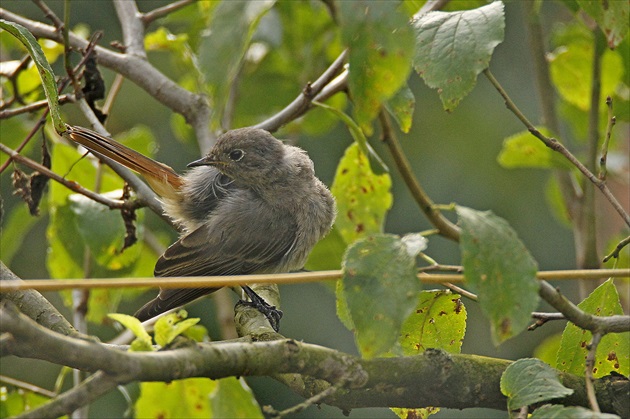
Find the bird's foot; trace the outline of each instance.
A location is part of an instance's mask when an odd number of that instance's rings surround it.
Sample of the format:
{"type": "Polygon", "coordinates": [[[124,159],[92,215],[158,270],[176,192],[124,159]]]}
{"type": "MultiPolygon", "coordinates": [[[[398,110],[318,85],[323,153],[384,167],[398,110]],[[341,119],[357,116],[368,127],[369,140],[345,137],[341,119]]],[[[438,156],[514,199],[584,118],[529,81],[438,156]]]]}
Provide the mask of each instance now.
{"type": "Polygon", "coordinates": [[[243,289],[246,295],[249,297],[250,301],[240,301],[237,303],[247,306],[255,308],[267,318],[274,331],[278,332],[280,321],[283,315],[282,311],[271,305],[267,302],[250,288],[244,285],[243,289]]]}

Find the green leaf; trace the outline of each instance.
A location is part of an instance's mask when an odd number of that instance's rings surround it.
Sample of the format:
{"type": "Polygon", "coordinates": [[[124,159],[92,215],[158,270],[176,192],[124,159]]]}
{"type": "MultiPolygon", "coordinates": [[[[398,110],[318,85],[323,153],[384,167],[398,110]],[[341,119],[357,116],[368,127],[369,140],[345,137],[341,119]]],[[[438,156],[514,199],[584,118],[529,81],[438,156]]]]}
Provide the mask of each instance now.
{"type": "Polygon", "coordinates": [[[202,37],[199,49],[199,59],[201,70],[205,78],[215,112],[213,116],[214,123],[218,124],[221,120],[226,102],[229,97],[231,88],[236,79],[256,28],[261,19],[276,2],[272,0],[256,1],[242,1],[228,0],[220,3],[216,8],[207,35],[202,37]]]}
{"type": "Polygon", "coordinates": [[[454,294],[447,290],[421,291],[415,309],[402,325],[400,339],[401,347],[405,356],[417,355],[429,348],[441,349],[451,353],[460,353],[463,340],[465,334],[467,313],[459,295],[454,294]]]}
{"type": "Polygon", "coordinates": [[[155,350],[152,345],[152,339],[139,320],[132,316],[124,314],[114,313],[110,313],[106,316],[118,322],[133,333],[137,338],[130,344],[130,351],[153,351],[155,350]]]}
{"type": "Polygon", "coordinates": [[[212,413],[215,418],[264,418],[259,405],[251,389],[243,378],[229,377],[217,380],[217,385],[211,393],[209,398],[212,413]]]}
{"type": "MultiPolygon", "coordinates": [[[[402,325],[399,342],[403,355],[408,356],[416,355],[430,348],[442,349],[450,353],[460,353],[463,340],[465,334],[467,313],[459,295],[452,293],[448,290],[434,290],[430,291],[422,291],[419,295],[419,300],[415,309],[402,325]]],[[[436,407],[423,407],[425,408],[406,409],[392,408],[391,410],[402,419],[413,418],[427,418],[431,415],[437,413],[441,410],[436,407]]]]}
{"type": "Polygon", "coordinates": [[[78,278],[82,278],[84,274],[83,266],[81,264],[85,255],[85,244],[82,239],[74,220],[74,215],[68,205],[51,208],[50,221],[48,225],[46,233],[49,249],[46,255],[46,265],[51,278],[61,279],[78,278]]]}
{"type": "Polygon", "coordinates": [[[545,189],[545,197],[548,205],[554,218],[567,228],[572,228],[572,224],[566,202],[563,197],[563,193],[560,186],[558,178],[555,176],[549,176],[545,189]]]}
{"type": "Polygon", "coordinates": [[[501,378],[500,384],[502,393],[508,397],[508,410],[515,410],[525,406],[548,400],[567,396],[573,394],[574,390],[568,388],[562,385],[558,377],[558,373],[550,366],[537,359],[531,358],[521,359],[508,366],[501,378]]]}
{"type": "Polygon", "coordinates": [[[185,332],[189,328],[196,324],[201,320],[197,318],[186,319],[187,313],[185,310],[179,310],[178,312],[169,314],[162,317],[156,322],[154,329],[155,342],[162,347],[164,347],[171,343],[175,338],[185,332]]]}
{"type": "Polygon", "coordinates": [[[207,378],[189,378],[181,380],[176,380],[169,383],[155,382],[143,382],[140,386],[140,395],[135,405],[135,418],[204,418],[219,417],[213,415],[210,406],[209,396],[218,386],[219,381],[214,381],[207,378]]]}
{"type": "Polygon", "coordinates": [[[407,22],[406,16],[398,10],[398,2],[376,2],[363,0],[337,2],[343,42],[349,47],[349,74],[348,83],[351,96],[354,102],[354,115],[362,130],[370,135],[372,131],[371,122],[378,114],[383,102],[389,99],[404,85],[410,72],[413,55],[413,33],[407,22]]]}
{"type": "MultiPolygon", "coordinates": [[[[18,416],[35,408],[42,405],[50,400],[49,398],[34,392],[22,389],[8,391],[7,387],[3,386],[0,386],[0,417],[5,418],[18,416]]],[[[64,415],[59,419],[64,419],[68,417],[64,415]]]]}
{"type": "Polygon", "coordinates": [[[482,212],[457,205],[456,209],[462,230],[460,245],[464,270],[465,280],[477,290],[481,309],[490,318],[493,341],[498,344],[517,334],[528,326],[531,319],[531,313],[537,307],[539,299],[538,293],[539,285],[536,278],[537,264],[513,230],[506,221],[489,211],[482,212]]]}
{"type": "MultiPolygon", "coordinates": [[[[557,47],[548,57],[552,82],[563,99],[584,111],[589,111],[591,104],[591,92],[594,42],[592,33],[583,25],[575,23],[567,26],[555,34],[554,41],[557,47]]],[[[624,71],[623,60],[619,52],[608,50],[602,55],[601,70],[601,90],[600,103],[604,104],[606,96],[613,96],[619,83],[623,81],[624,71]]]]}
{"type": "Polygon", "coordinates": [[[459,103],[475,86],[477,75],[488,67],[494,48],[503,41],[505,24],[503,2],[497,1],[488,5],[472,10],[453,12],[431,12],[423,15],[413,22],[416,33],[416,42],[414,64],[415,69],[429,87],[437,88],[445,110],[452,111],[459,103]]]}
{"type": "Polygon", "coordinates": [[[309,255],[309,257],[305,265],[305,269],[313,271],[328,270],[335,270],[340,268],[343,256],[347,246],[337,229],[337,227],[333,227],[330,233],[323,239],[317,243],[309,255]]]}
{"type": "MultiPolygon", "coordinates": [[[[97,263],[111,270],[118,270],[133,263],[139,256],[142,246],[137,243],[121,252],[124,244],[124,238],[126,233],[123,219],[119,211],[111,210],[105,206],[83,195],[73,194],[68,197],[70,210],[75,214],[74,221],[84,243],[88,245],[97,263]]],[[[120,199],[123,191],[113,191],[102,195],[112,199],[120,199]]]]}
{"type": "MultiPolygon", "coordinates": [[[[552,168],[569,169],[572,167],[568,161],[558,153],[553,151],[537,138],[532,135],[529,131],[523,131],[506,138],[503,143],[502,149],[497,158],[498,163],[505,168],[552,168]]],[[[539,131],[544,135],[549,137],[552,136],[551,132],[543,127],[538,127],[539,131]]]]}
{"type": "Polygon", "coordinates": [[[411,240],[392,235],[374,235],[358,241],[349,247],[343,263],[343,291],[342,296],[346,299],[350,317],[355,328],[355,336],[358,347],[363,357],[370,358],[386,353],[395,344],[399,336],[401,326],[416,305],[417,297],[422,285],[416,276],[416,255],[420,251],[418,246],[408,245],[411,240]]]}
{"type": "Polygon", "coordinates": [[[550,336],[544,339],[541,343],[537,345],[533,352],[533,356],[538,359],[550,365],[555,365],[558,351],[560,347],[561,341],[561,334],[557,333],[550,336]]]}
{"type": "MultiPolygon", "coordinates": [[[[596,357],[592,375],[597,378],[607,375],[614,371],[627,377],[630,372],[630,332],[625,333],[607,334],[602,338],[597,348],[596,357]]],[[[587,348],[591,341],[593,335],[588,331],[579,328],[572,323],[568,323],[562,335],[562,340],[555,367],[560,370],[582,376],[586,373],[584,361],[587,355],[587,348]]],[[[578,304],[579,308],[588,313],[600,316],[623,315],[623,310],[619,301],[619,296],[613,281],[609,279],[592,292],[585,300],[578,304]]]]}
{"type": "Polygon", "coordinates": [[[331,190],[336,199],[338,212],[335,225],[340,235],[347,244],[352,243],[359,238],[372,234],[382,232],[386,213],[392,205],[392,196],[390,192],[391,184],[391,178],[387,173],[379,175],[374,174],[370,168],[367,157],[361,151],[359,146],[356,142],[348,147],[338,166],[331,190]]]}
{"type": "Polygon", "coordinates": [[[394,118],[402,132],[408,133],[411,128],[413,119],[413,114],[415,106],[415,97],[409,87],[405,85],[390,99],[385,104],[386,109],[394,118]]]}
{"type": "Polygon", "coordinates": [[[22,26],[16,23],[0,19],[0,27],[10,33],[19,40],[26,48],[33,61],[37,67],[48,102],[53,123],[57,132],[60,133],[65,131],[65,124],[61,118],[55,76],[40,45],[30,32],[22,26]]]}
{"type": "Polygon", "coordinates": [[[16,205],[9,214],[4,214],[4,220],[1,232],[2,239],[0,241],[0,253],[3,263],[10,267],[11,261],[24,242],[24,238],[33,228],[40,219],[30,215],[29,211],[26,205],[16,205]]]}
{"type": "Polygon", "coordinates": [[[624,37],[628,34],[630,13],[630,3],[627,1],[605,1],[577,0],[579,6],[596,21],[601,30],[606,36],[609,48],[614,49],[620,44],[624,37]]]}
{"type": "Polygon", "coordinates": [[[603,413],[597,413],[584,407],[574,406],[552,405],[548,404],[540,407],[533,411],[529,418],[530,419],[619,419],[619,416],[613,414],[603,413]]]}

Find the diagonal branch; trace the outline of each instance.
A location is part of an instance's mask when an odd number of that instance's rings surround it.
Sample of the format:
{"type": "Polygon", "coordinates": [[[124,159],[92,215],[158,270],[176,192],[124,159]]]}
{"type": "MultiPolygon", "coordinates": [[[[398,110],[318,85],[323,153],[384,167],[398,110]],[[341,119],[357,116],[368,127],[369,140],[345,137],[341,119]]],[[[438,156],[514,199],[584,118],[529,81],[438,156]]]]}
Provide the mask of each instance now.
{"type": "Polygon", "coordinates": [[[296,119],[301,116],[313,106],[312,103],[315,100],[323,100],[336,92],[344,89],[347,78],[347,73],[343,73],[345,75],[342,81],[334,79],[342,69],[345,61],[348,55],[348,50],[344,50],[316,81],[307,85],[296,99],[275,115],[264,121],[254,126],[254,128],[264,129],[270,132],[274,132],[287,123],[296,119]],[[335,86],[335,90],[327,89],[325,98],[322,94],[327,86],[335,86]]]}
{"type": "Polygon", "coordinates": [[[492,74],[488,68],[484,72],[486,77],[504,99],[506,107],[525,125],[529,132],[544,143],[548,147],[561,154],[568,160],[591,182],[598,187],[627,225],[630,226],[630,216],[609,189],[605,182],[602,181],[574,156],[564,145],[554,138],[550,138],[542,134],[526,117],[514,103],[497,80],[492,74]]]}

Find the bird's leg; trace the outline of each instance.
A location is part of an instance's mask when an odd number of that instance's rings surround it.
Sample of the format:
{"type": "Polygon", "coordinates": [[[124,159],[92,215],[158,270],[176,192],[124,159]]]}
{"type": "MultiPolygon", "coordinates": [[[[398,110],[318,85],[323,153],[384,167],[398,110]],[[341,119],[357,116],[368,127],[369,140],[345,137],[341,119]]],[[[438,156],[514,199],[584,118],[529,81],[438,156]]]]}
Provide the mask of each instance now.
{"type": "Polygon", "coordinates": [[[246,294],[250,301],[241,300],[238,304],[241,304],[255,308],[267,318],[273,329],[277,332],[279,331],[279,324],[284,312],[269,304],[248,286],[242,286],[242,291],[246,294]]]}

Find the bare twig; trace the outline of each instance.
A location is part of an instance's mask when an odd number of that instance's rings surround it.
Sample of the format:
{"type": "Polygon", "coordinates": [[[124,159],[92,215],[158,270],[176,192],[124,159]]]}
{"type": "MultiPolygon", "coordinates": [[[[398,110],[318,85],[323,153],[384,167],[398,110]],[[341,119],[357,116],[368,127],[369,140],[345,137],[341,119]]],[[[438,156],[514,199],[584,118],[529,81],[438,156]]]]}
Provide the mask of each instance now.
{"type": "Polygon", "coordinates": [[[140,18],[145,26],[145,27],[154,21],[178,10],[193,3],[197,0],[180,0],[155,9],[149,12],[143,13],[140,18]]]}
{"type": "MultiPolygon", "coordinates": [[[[316,81],[307,85],[296,99],[282,110],[270,118],[254,126],[256,128],[264,129],[271,132],[274,132],[287,123],[294,120],[303,114],[312,107],[312,101],[316,99],[321,100],[325,99],[318,96],[334,80],[338,73],[342,70],[348,51],[344,50],[316,81]]],[[[339,89],[346,85],[337,81],[334,86],[339,89]]],[[[326,95],[331,94],[330,89],[326,95]]]]}
{"type": "MultiPolygon", "coordinates": [[[[120,209],[130,205],[130,204],[130,203],[118,200],[113,200],[84,188],[76,182],[68,180],[60,176],[46,167],[22,155],[0,143],[0,150],[11,157],[16,162],[21,163],[58,182],[74,192],[81,194],[112,209],[120,209]]],[[[138,204],[131,204],[135,206],[138,204]]]]}
{"type": "MultiPolygon", "coordinates": [[[[194,129],[201,149],[207,149],[209,144],[213,143],[215,139],[209,128],[210,107],[205,97],[186,90],[160,72],[145,59],[131,54],[121,54],[97,45],[96,50],[98,63],[119,73],[143,89],[158,101],[172,110],[181,114],[194,129]]],[[[37,22],[0,8],[0,18],[20,24],[29,30],[34,36],[54,40],[60,43],[64,41],[53,26],[37,22]]],[[[85,48],[87,42],[74,34],[70,33],[69,40],[72,47],[79,48],[85,48]]]]}
{"type": "Polygon", "coordinates": [[[3,375],[0,375],[0,382],[2,382],[25,390],[42,395],[49,398],[53,398],[57,395],[56,393],[46,389],[27,382],[3,375]]]}
{"type": "MultiPolygon", "coordinates": [[[[41,100],[21,107],[17,108],[8,109],[0,111],[0,119],[5,119],[9,118],[25,113],[29,113],[34,112],[38,110],[48,108],[48,100],[41,100]]],[[[75,98],[73,94],[66,94],[59,96],[59,104],[66,104],[64,103],[74,102],[75,98]]]]}
{"type": "Polygon", "coordinates": [[[57,30],[62,31],[64,26],[64,22],[58,17],[56,15],[42,0],[32,0],[42,11],[47,18],[50,19],[57,29],[57,30]]]}
{"type": "Polygon", "coordinates": [[[616,315],[604,317],[592,315],[583,311],[561,294],[559,290],[555,288],[545,281],[541,281],[539,293],[544,300],[561,313],[570,321],[577,326],[582,329],[591,331],[593,334],[598,333],[606,334],[607,333],[621,333],[630,331],[630,316],[624,315],[616,315]]]}
{"type": "Polygon", "coordinates": [[[504,99],[507,108],[526,126],[530,133],[543,142],[548,147],[564,156],[568,160],[590,181],[601,190],[604,195],[628,226],[630,226],[630,217],[610,190],[605,183],[601,181],[562,144],[554,138],[550,138],[544,135],[531,123],[514,103],[500,84],[492,74],[488,68],[484,72],[486,77],[504,99]]]}
{"type": "Polygon", "coordinates": [[[608,113],[608,120],[603,145],[602,143],[600,162],[600,172],[598,176],[600,180],[605,181],[607,176],[607,159],[609,144],[611,138],[612,130],[616,122],[616,118],[613,114],[612,98],[608,95],[606,102],[608,113]]]}
{"type": "Polygon", "coordinates": [[[620,252],[626,245],[630,244],[630,236],[628,236],[617,244],[617,245],[613,251],[603,259],[604,263],[614,257],[614,258],[618,258],[620,252]]]}
{"type": "Polygon", "coordinates": [[[532,331],[543,325],[549,321],[554,320],[564,320],[565,318],[562,313],[556,313],[536,312],[532,312],[532,318],[537,319],[536,322],[529,326],[527,330],[532,331]]]}
{"type": "Polygon", "coordinates": [[[599,332],[593,332],[591,343],[587,346],[588,351],[585,364],[585,371],[586,389],[590,407],[594,412],[599,413],[601,412],[595,392],[593,381],[594,381],[593,370],[595,363],[597,348],[603,336],[603,334],[599,332]]]}
{"type": "Polygon", "coordinates": [[[139,58],[143,60],[147,60],[146,52],[144,46],[144,35],[145,27],[135,1],[121,0],[114,0],[114,4],[123,35],[123,39],[126,55],[131,55],[139,58]]]}
{"type": "MultiPolygon", "coordinates": [[[[27,145],[30,140],[44,124],[46,121],[47,116],[49,112],[49,108],[47,106],[42,115],[32,128],[20,145],[14,150],[18,153],[27,145]]],[[[91,52],[95,47],[102,34],[97,32],[92,37],[85,50],[85,54],[84,56],[77,65],[74,70],[75,73],[79,71],[85,64],[91,52]]],[[[70,81],[67,77],[59,82],[58,91],[59,95],[70,81]]],[[[9,166],[11,159],[8,159],[0,168],[0,174],[9,166]]],[[[0,7],[0,17],[2,14],[2,10],[0,7]]]]}
{"type": "Polygon", "coordinates": [[[443,286],[454,292],[459,294],[473,301],[478,301],[478,299],[477,295],[467,290],[449,282],[442,283],[443,286]]]}
{"type": "Polygon", "coordinates": [[[263,412],[274,418],[280,418],[296,414],[313,405],[319,404],[326,398],[332,395],[345,386],[349,382],[349,377],[346,375],[329,387],[300,403],[292,407],[279,412],[270,406],[263,406],[263,412]]]}

